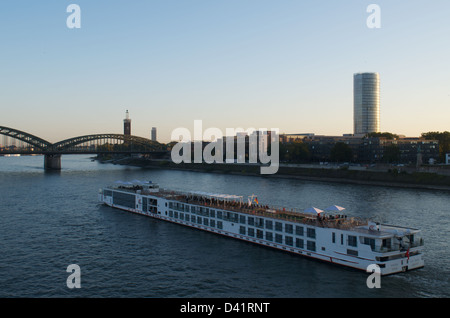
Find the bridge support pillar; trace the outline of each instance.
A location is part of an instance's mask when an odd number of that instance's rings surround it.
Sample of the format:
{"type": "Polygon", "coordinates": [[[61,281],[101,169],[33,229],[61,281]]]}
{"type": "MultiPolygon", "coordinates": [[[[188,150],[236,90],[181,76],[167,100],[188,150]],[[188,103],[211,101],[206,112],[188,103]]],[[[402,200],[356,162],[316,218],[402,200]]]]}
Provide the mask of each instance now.
{"type": "Polygon", "coordinates": [[[61,170],[61,154],[45,154],[44,159],[44,169],[47,170],[61,170]]]}

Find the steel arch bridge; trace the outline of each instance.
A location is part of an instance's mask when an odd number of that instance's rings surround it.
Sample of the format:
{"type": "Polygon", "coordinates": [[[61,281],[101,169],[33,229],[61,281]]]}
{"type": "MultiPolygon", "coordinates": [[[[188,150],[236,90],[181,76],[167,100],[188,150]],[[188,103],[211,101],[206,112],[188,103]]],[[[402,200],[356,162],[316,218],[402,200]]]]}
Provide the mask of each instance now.
{"type": "Polygon", "coordinates": [[[20,140],[32,146],[41,150],[43,150],[47,149],[53,145],[49,142],[43,139],[28,133],[8,127],[0,126],[0,134],[20,140]]]}
{"type": "MultiPolygon", "coordinates": [[[[88,135],[76,137],[57,142],[52,145],[53,151],[62,152],[67,152],[74,151],[74,148],[80,145],[96,141],[106,141],[107,144],[114,145],[118,145],[119,140],[123,144],[127,145],[131,148],[128,150],[126,149],[122,151],[128,152],[157,152],[164,151],[163,145],[157,142],[152,141],[146,138],[136,136],[119,134],[97,134],[93,135],[88,135]],[[133,147],[136,149],[133,151],[133,147]]],[[[117,150],[108,151],[104,149],[102,152],[121,152],[117,150]]]]}
{"type": "Polygon", "coordinates": [[[95,134],[76,137],[67,139],[54,143],[48,141],[29,133],[8,127],[0,126],[0,134],[12,138],[19,140],[27,144],[28,147],[20,149],[16,147],[13,149],[0,149],[0,154],[43,154],[46,156],[45,161],[45,167],[48,168],[60,169],[60,156],[63,154],[87,154],[110,153],[128,153],[163,154],[168,153],[165,145],[146,138],[136,136],[119,134],[95,134]],[[55,161],[53,165],[50,161],[55,161]]]}

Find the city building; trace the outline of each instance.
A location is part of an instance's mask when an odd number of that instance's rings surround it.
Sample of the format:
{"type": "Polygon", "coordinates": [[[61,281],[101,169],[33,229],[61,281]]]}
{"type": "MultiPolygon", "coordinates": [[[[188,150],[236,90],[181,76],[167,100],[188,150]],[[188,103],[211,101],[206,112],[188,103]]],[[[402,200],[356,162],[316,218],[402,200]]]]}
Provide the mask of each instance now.
{"type": "Polygon", "coordinates": [[[300,142],[306,145],[310,154],[310,161],[317,162],[333,162],[332,151],[336,144],[341,143],[346,145],[352,152],[347,161],[362,163],[394,163],[417,164],[419,157],[421,162],[425,163],[436,160],[439,156],[439,142],[436,140],[429,140],[422,138],[412,138],[402,137],[389,139],[385,137],[373,137],[344,135],[342,136],[329,136],[309,134],[310,135],[303,135],[299,134],[292,138],[293,135],[280,135],[280,142],[285,143],[300,142]]]}
{"type": "Polygon", "coordinates": [[[354,135],[364,135],[373,132],[380,132],[380,82],[378,73],[356,73],[354,76],[354,135]]]}
{"type": "Polygon", "coordinates": [[[288,142],[297,141],[301,141],[306,137],[311,137],[315,135],[314,133],[300,133],[296,134],[280,134],[280,142],[288,142]]]}
{"type": "Polygon", "coordinates": [[[131,119],[129,117],[129,113],[127,109],[126,114],[126,118],[124,120],[124,135],[128,135],[129,137],[131,134],[131,119]]]}
{"type": "Polygon", "coordinates": [[[446,156],[446,164],[449,165],[450,165],[450,153],[447,153],[446,156]]]}
{"type": "Polygon", "coordinates": [[[151,134],[151,140],[156,142],[157,140],[157,129],[156,127],[152,127],[151,134]]]}

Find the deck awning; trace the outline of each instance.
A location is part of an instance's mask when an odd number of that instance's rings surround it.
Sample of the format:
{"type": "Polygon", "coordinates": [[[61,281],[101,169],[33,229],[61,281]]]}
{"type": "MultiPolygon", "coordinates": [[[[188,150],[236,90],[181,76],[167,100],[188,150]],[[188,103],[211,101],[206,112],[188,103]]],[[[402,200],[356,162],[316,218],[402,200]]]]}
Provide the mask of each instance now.
{"type": "Polygon", "coordinates": [[[322,210],[314,207],[311,207],[309,208],[304,211],[306,213],[319,214],[325,211],[322,210]]]}

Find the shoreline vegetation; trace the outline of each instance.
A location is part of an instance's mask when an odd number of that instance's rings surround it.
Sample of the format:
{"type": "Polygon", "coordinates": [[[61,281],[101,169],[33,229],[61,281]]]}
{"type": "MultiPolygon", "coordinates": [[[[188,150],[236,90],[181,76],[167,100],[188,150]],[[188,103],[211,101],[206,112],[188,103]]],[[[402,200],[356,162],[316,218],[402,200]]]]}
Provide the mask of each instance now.
{"type": "Polygon", "coordinates": [[[346,166],[342,166],[337,168],[326,168],[319,165],[312,167],[309,165],[304,166],[298,165],[280,164],[277,174],[260,174],[260,164],[217,163],[213,164],[201,163],[184,163],[176,164],[169,160],[152,160],[143,158],[127,157],[114,158],[97,156],[95,159],[102,163],[107,163],[125,165],[151,169],[165,169],[182,170],[200,172],[231,174],[269,178],[274,178],[297,179],[314,181],[346,183],[392,187],[396,187],[450,191],[450,175],[439,174],[431,172],[426,172],[418,171],[408,172],[405,170],[394,168],[380,171],[360,169],[350,169],[346,166]]]}

